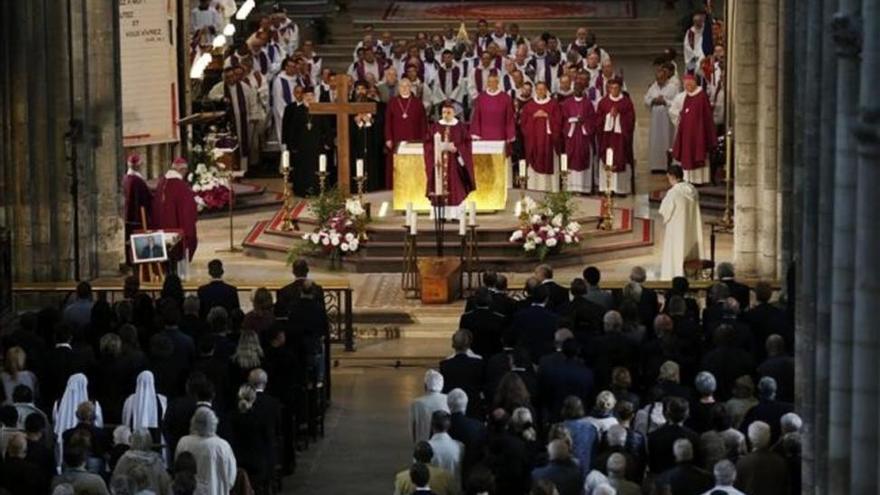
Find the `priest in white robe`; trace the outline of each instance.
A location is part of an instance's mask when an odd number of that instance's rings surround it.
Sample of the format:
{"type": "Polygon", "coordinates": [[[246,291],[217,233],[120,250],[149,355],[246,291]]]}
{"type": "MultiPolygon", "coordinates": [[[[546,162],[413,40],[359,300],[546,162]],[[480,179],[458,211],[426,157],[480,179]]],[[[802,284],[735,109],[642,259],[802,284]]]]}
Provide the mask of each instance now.
{"type": "Polygon", "coordinates": [[[196,484],[195,495],[204,495],[228,494],[236,480],[237,466],[235,455],[229,443],[216,434],[218,419],[214,412],[209,407],[199,407],[194,414],[190,423],[190,434],[181,438],[176,449],[175,458],[183,452],[190,452],[196,460],[196,484]]]}
{"type": "Polygon", "coordinates": [[[649,88],[644,97],[644,103],[651,112],[648,147],[648,164],[652,172],[665,171],[668,164],[668,152],[672,145],[675,135],[675,129],[669,115],[669,106],[678,94],[678,82],[672,78],[672,69],[671,64],[665,63],[657,66],[656,71],[656,80],[649,88]]]}
{"type": "Polygon", "coordinates": [[[684,262],[702,258],[703,249],[702,232],[702,225],[698,191],[694,186],[684,180],[684,173],[681,167],[673,164],[666,173],[671,187],[667,192],[660,206],[659,211],[665,226],[665,231],[661,267],[661,280],[670,280],[677,276],[684,276],[684,262]]]}
{"type": "Polygon", "coordinates": [[[685,69],[687,71],[691,71],[696,69],[700,61],[708,53],[704,53],[704,35],[711,35],[705,32],[706,14],[699,12],[694,14],[692,19],[693,23],[685,34],[683,42],[685,69]]]}

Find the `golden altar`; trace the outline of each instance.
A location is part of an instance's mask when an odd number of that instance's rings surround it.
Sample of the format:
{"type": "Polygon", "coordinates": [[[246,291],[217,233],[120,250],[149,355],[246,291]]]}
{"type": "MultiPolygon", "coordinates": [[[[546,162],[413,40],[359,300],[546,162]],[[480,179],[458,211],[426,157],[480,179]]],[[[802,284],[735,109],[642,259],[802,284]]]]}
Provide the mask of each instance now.
{"type": "MultiPolygon", "coordinates": [[[[508,169],[507,158],[504,153],[505,143],[501,141],[474,141],[472,147],[476,185],[476,189],[466,198],[465,203],[474,201],[478,211],[497,211],[506,209],[508,185],[508,169]]],[[[394,210],[405,210],[407,203],[411,202],[415,211],[428,212],[431,206],[426,194],[427,182],[422,144],[403,142],[398,148],[393,161],[393,202],[392,206],[394,210]]]]}

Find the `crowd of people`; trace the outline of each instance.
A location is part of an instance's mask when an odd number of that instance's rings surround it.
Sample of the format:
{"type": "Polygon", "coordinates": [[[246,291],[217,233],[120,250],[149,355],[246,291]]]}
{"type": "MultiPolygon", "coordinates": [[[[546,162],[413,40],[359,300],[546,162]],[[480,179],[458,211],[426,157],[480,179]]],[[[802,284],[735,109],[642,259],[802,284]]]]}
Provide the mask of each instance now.
{"type": "Polygon", "coordinates": [[[735,280],[732,264],[722,263],[703,304],[693,297],[686,278],[674,278],[671,290],[662,295],[645,286],[645,270],[635,266],[621,292],[603,290],[599,270],[590,266],[566,288],[555,282],[550,266],[539,266],[525,284],[526,298],[516,299],[508,294],[506,276],[486,271],[482,287],[470,298],[452,342],[453,354],[425,373],[424,392],[410,406],[413,464],[395,476],[395,494],[612,495],[662,494],[679,495],[778,495],[800,493],[801,420],[794,412],[793,323],[789,313],[773,298],[773,288],[762,282],[751,288],[735,280]]]}
{"type": "MultiPolygon", "coordinates": [[[[231,126],[240,138],[242,161],[254,163],[267,135],[283,144],[292,154],[297,194],[313,191],[319,156],[325,154],[331,178],[334,170],[335,116],[311,115],[310,106],[317,102],[334,102],[340,79],[345,77],[350,100],[375,103],[377,111],[355,115],[351,120],[351,170],[359,158],[365,161],[369,190],[392,189],[392,157],[399,143],[426,141],[429,120],[440,120],[444,104],[453,107],[457,119],[468,124],[468,140],[504,141],[512,169],[523,159],[528,168],[529,189],[550,190],[557,187],[560,168],[568,169],[570,190],[585,193],[606,189],[606,180],[598,180],[606,165],[612,169],[611,186],[616,194],[632,194],[636,102],[618,64],[589,29],[579,27],[570,39],[548,32],[524,36],[516,23],[477,21],[476,30],[456,32],[450,25],[440,32],[420,32],[412,39],[395,38],[389,31],[378,33],[371,24],[364,27],[363,38],[354,49],[352,63],[340,74],[325,65],[310,39],[301,40],[300,30],[279,7],[274,13],[261,17],[245,41],[226,49],[223,79],[206,94],[209,99],[227,101],[231,126]]],[[[662,172],[672,160],[682,165],[687,181],[700,185],[712,181],[708,163],[724,118],[724,79],[725,45],[722,26],[707,9],[696,13],[683,41],[683,58],[671,47],[655,58],[656,80],[644,94],[643,103],[651,114],[648,167],[662,172]]]]}
{"type": "Polygon", "coordinates": [[[296,448],[318,433],[325,394],[325,345],[329,329],[322,288],[308,277],[308,265],[302,260],[293,264],[294,281],[274,294],[262,287],[252,293],[252,311],[242,312],[237,288],[223,281],[223,262],[214,259],[208,266],[212,280],[187,296],[177,275],[169,275],[158,298],[141,291],[137,277],[126,278],[123,297],[110,303],[105,294],[97,298],[87,281],[79,283],[73,300],[64,306],[21,315],[16,328],[2,336],[4,356],[0,396],[0,493],[16,495],[53,494],[176,495],[188,494],[273,493],[282,476],[295,469],[296,448]]]}

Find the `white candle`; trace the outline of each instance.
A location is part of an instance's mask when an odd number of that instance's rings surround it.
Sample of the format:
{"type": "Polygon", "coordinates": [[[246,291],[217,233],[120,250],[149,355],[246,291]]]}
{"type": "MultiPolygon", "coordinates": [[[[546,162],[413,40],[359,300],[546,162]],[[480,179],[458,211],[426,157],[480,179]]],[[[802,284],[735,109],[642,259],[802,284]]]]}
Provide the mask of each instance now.
{"type": "Polygon", "coordinates": [[[357,159],[356,162],[356,176],[360,178],[361,177],[363,177],[364,168],[364,164],[363,159],[357,159]]]}
{"type": "Polygon", "coordinates": [[[465,225],[465,213],[464,209],[460,208],[459,211],[459,235],[464,237],[466,229],[465,225]]]}
{"type": "Polygon", "coordinates": [[[526,161],[522,158],[519,162],[519,176],[522,177],[526,177],[526,161]]]}
{"type": "Polygon", "coordinates": [[[405,219],[405,225],[408,226],[411,224],[411,217],[413,213],[413,203],[411,202],[407,202],[406,204],[405,219]]]}
{"type": "Polygon", "coordinates": [[[319,157],[319,171],[324,174],[327,170],[327,159],[325,154],[321,154],[319,157]]]}
{"type": "Polygon", "coordinates": [[[472,201],[468,203],[468,208],[469,218],[468,225],[471,226],[475,226],[476,224],[476,209],[475,202],[472,201]]]}
{"type": "Polygon", "coordinates": [[[568,169],[568,159],[567,154],[563,153],[560,157],[560,167],[561,171],[566,172],[568,169]]]}
{"type": "Polygon", "coordinates": [[[290,155],[289,151],[285,149],[282,153],[281,160],[281,167],[285,170],[290,168],[290,155]]]}
{"type": "Polygon", "coordinates": [[[518,200],[515,205],[515,217],[519,218],[522,212],[522,205],[521,201],[518,200]]]}
{"type": "Polygon", "coordinates": [[[378,214],[378,217],[383,218],[387,215],[389,207],[389,202],[384,200],[381,204],[378,214]]]}
{"type": "Polygon", "coordinates": [[[612,147],[611,149],[610,147],[606,149],[605,164],[607,166],[613,166],[614,153],[612,147]]]}
{"type": "Polygon", "coordinates": [[[417,227],[417,223],[418,215],[416,212],[412,212],[412,213],[410,221],[410,234],[412,235],[416,235],[418,231],[417,227]]]}

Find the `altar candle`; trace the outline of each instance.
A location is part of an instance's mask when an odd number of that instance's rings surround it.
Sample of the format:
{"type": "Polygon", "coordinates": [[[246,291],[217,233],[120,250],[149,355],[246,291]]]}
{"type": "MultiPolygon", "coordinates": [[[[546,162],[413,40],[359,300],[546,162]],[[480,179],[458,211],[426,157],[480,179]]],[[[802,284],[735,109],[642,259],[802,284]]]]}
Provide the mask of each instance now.
{"type": "Polygon", "coordinates": [[[281,166],[283,170],[286,170],[290,168],[290,156],[289,151],[285,149],[282,153],[281,160],[281,166]]]}
{"type": "Polygon", "coordinates": [[[418,231],[417,226],[417,221],[418,215],[417,213],[413,211],[411,215],[410,224],[410,234],[412,235],[416,235],[418,231]]]}
{"type": "Polygon", "coordinates": [[[515,205],[515,217],[519,218],[522,212],[522,205],[521,201],[518,200],[515,205]]]}
{"type": "Polygon", "coordinates": [[[526,161],[522,158],[519,162],[519,176],[522,177],[526,177],[526,161]]]}
{"type": "Polygon", "coordinates": [[[567,154],[563,153],[560,157],[560,168],[562,172],[566,172],[568,169],[568,159],[567,154]]]}
{"type": "Polygon", "coordinates": [[[471,226],[475,226],[476,224],[476,209],[475,202],[472,201],[468,203],[468,210],[469,216],[468,225],[471,226]]]}
{"type": "Polygon", "coordinates": [[[466,228],[465,219],[465,213],[464,209],[459,208],[459,233],[460,237],[465,235],[466,228]]]}
{"type": "Polygon", "coordinates": [[[378,217],[383,218],[387,215],[389,207],[389,202],[384,200],[381,204],[380,209],[378,213],[378,217]]]}
{"type": "Polygon", "coordinates": [[[361,177],[363,177],[364,165],[363,159],[357,159],[356,162],[356,176],[360,178],[361,177]]]}
{"type": "Polygon", "coordinates": [[[410,226],[411,222],[411,217],[413,213],[413,203],[411,202],[407,202],[406,205],[405,220],[405,224],[406,226],[410,226]]]}
{"type": "Polygon", "coordinates": [[[610,147],[606,149],[605,164],[607,166],[613,166],[614,153],[612,147],[611,149],[610,147]]]}
{"type": "Polygon", "coordinates": [[[325,154],[321,154],[319,157],[319,172],[324,173],[326,173],[327,169],[327,159],[325,154]]]}

